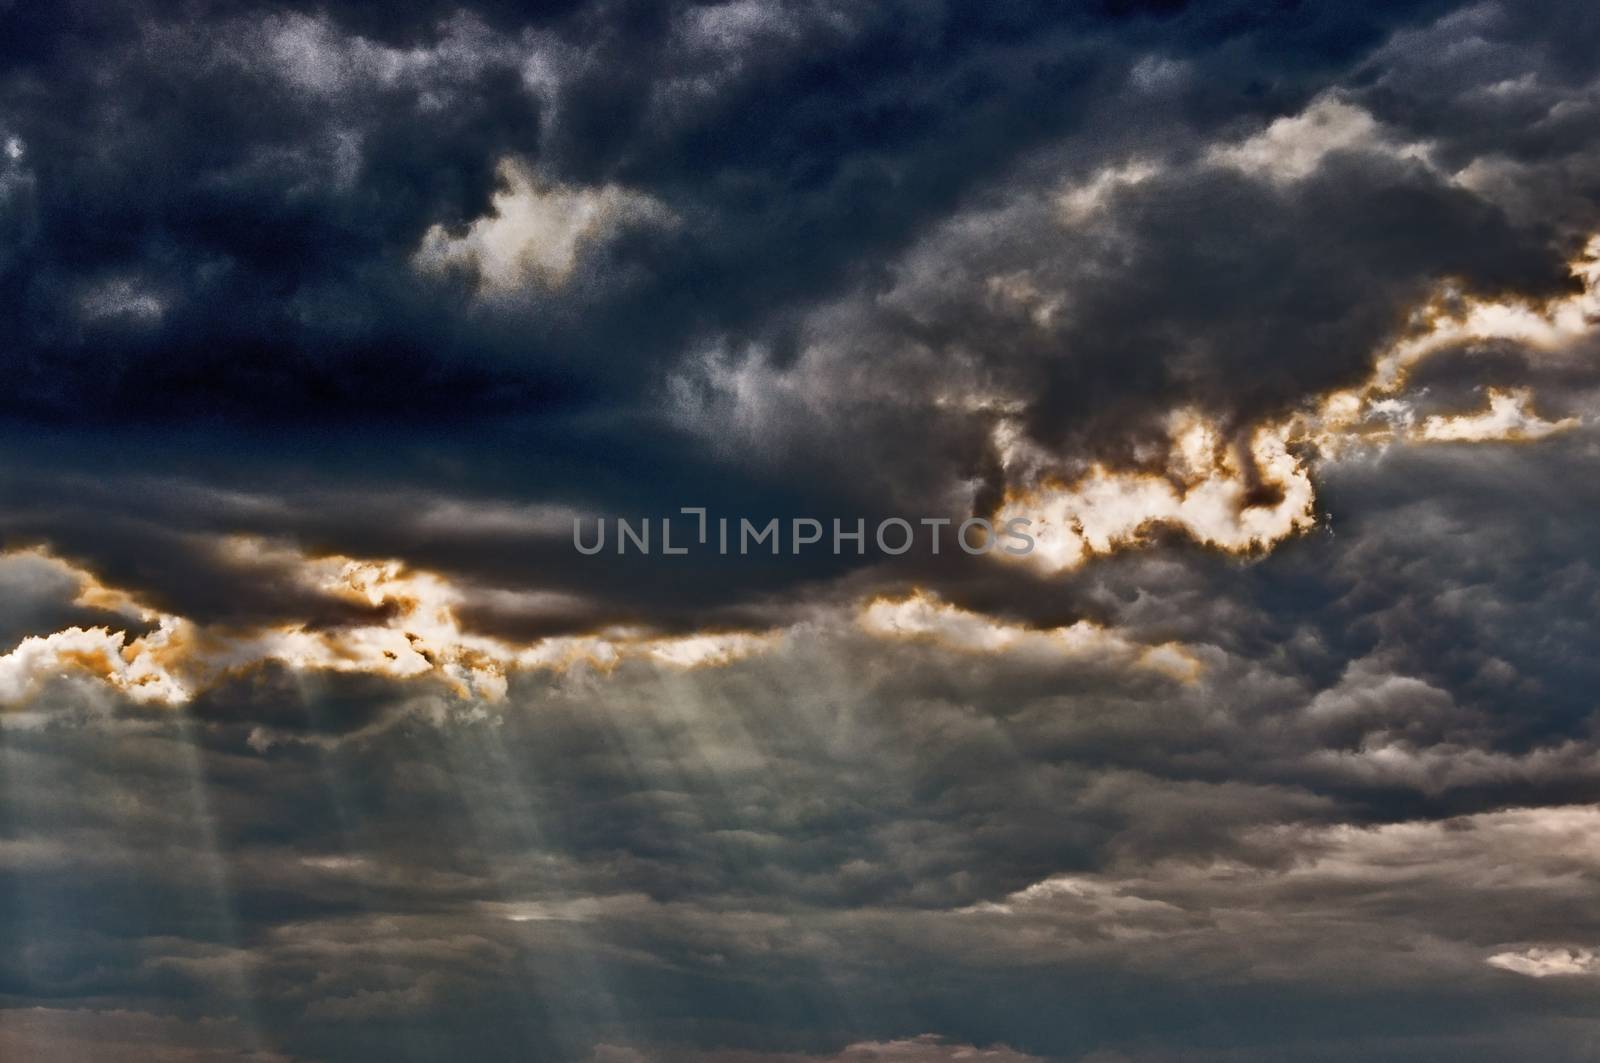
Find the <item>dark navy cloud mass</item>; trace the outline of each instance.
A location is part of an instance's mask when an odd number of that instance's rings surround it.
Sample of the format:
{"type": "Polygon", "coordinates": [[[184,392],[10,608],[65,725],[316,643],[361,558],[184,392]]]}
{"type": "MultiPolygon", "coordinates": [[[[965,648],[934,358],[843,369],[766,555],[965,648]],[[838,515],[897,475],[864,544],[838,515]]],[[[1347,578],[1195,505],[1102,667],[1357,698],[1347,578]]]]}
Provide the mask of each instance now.
{"type": "Polygon", "coordinates": [[[1600,1039],[1600,843],[1599,616],[1600,8],[1590,3],[883,2],[191,3],[0,1],[0,1059],[289,1063],[467,1059],[677,1063],[1592,1059],[1600,1039]],[[572,522],[671,517],[686,505],[737,521],[1033,518],[1040,548],[1027,558],[908,551],[578,555],[572,522]]]}

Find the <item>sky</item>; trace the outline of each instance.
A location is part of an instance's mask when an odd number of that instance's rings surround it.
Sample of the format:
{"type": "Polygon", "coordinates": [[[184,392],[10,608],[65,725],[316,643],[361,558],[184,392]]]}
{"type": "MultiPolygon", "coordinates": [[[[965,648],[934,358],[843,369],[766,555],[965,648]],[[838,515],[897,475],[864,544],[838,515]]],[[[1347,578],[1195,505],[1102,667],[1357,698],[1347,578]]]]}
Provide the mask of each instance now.
{"type": "Polygon", "coordinates": [[[340,2],[0,0],[0,1059],[114,1063],[970,1063],[1600,1059],[1600,7],[1586,0],[1454,2],[623,0],[340,2]],[[718,523],[777,526],[776,547],[716,549],[718,523]],[[997,549],[1009,520],[1029,546],[997,549]]]}

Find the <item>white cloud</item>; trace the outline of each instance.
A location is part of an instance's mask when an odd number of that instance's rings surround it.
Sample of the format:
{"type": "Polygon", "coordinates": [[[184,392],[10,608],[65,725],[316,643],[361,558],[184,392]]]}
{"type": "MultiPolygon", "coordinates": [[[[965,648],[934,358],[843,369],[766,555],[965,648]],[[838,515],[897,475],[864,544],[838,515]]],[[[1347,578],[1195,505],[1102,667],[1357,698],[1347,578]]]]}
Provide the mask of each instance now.
{"type": "MultiPolygon", "coordinates": [[[[1487,922],[1527,939],[1540,937],[1557,920],[1571,932],[1594,932],[1594,920],[1587,916],[1600,863],[1600,806],[1509,809],[1443,821],[1318,825],[1283,823],[1241,829],[1237,858],[1138,860],[1100,873],[1058,874],[998,899],[949,912],[944,930],[973,924],[970,948],[1047,962],[1094,956],[1138,968],[1161,969],[1180,961],[1195,970],[1249,972],[1252,978],[1297,980],[1358,967],[1371,979],[1413,980],[1420,970],[1468,977],[1485,963],[1481,935],[1487,922]]],[[[1546,947],[1495,953],[1487,963],[1530,976],[1600,973],[1600,956],[1591,949],[1546,947]]]]}
{"type": "Polygon", "coordinates": [[[1059,193],[1057,201],[1063,220],[1070,223],[1080,223],[1103,211],[1113,196],[1122,189],[1144,183],[1161,172],[1161,168],[1149,160],[1137,159],[1105,168],[1086,181],[1070,187],[1059,193]]]}
{"type": "Polygon", "coordinates": [[[1600,955],[1592,948],[1568,946],[1564,947],[1531,947],[1516,951],[1501,952],[1488,957],[1485,962],[1492,966],[1533,978],[1600,974],[1600,955]]]}
{"type": "Polygon", "coordinates": [[[48,635],[24,638],[13,651],[0,656],[0,705],[20,704],[52,678],[87,676],[100,678],[135,701],[173,703],[187,700],[190,691],[159,660],[173,629],[167,627],[127,644],[125,634],[101,628],[86,629],[75,627],[48,635]]]}
{"type": "Polygon", "coordinates": [[[609,184],[592,189],[550,183],[512,159],[501,162],[499,172],[503,187],[494,194],[492,214],[473,221],[464,233],[454,236],[443,225],[434,225],[427,231],[413,261],[422,272],[441,272],[463,267],[474,273],[484,291],[506,293],[528,286],[559,287],[569,279],[585,250],[608,239],[624,226],[635,224],[669,224],[672,214],[650,197],[609,184]]]}
{"type": "Polygon", "coordinates": [[[133,280],[125,278],[115,278],[96,285],[85,291],[79,300],[80,311],[84,318],[91,320],[120,318],[141,321],[156,321],[165,313],[165,302],[157,293],[133,280]]]}
{"type": "Polygon", "coordinates": [[[1420,434],[1424,440],[1471,442],[1494,441],[1531,441],[1577,427],[1580,421],[1573,416],[1552,422],[1541,417],[1532,407],[1531,389],[1523,388],[1510,391],[1490,390],[1488,397],[1488,410],[1472,414],[1429,417],[1421,426],[1420,434]]]}
{"type": "Polygon", "coordinates": [[[118,611],[156,624],[155,630],[132,638],[122,629],[76,627],[26,638],[0,658],[0,706],[24,706],[52,681],[66,678],[98,681],[141,703],[181,704],[231,670],[271,660],[298,669],[382,675],[398,678],[430,676],[443,680],[461,696],[497,700],[505,695],[509,673],[534,670],[609,669],[626,660],[647,661],[667,669],[718,667],[771,650],[780,643],[782,631],[705,633],[655,636],[639,629],[616,627],[593,633],[510,642],[468,630],[456,613],[483,592],[394,561],[358,560],[340,556],[313,558],[257,540],[233,538],[223,547],[243,564],[262,563],[280,567],[309,591],[368,606],[392,609],[385,621],[327,629],[292,623],[253,630],[212,629],[181,616],[153,611],[64,563],[47,559],[80,582],[79,604],[118,611]]]}
{"type": "Polygon", "coordinates": [[[1396,157],[1427,161],[1430,149],[1425,144],[1395,142],[1369,113],[1332,95],[1318,98],[1302,114],[1275,119],[1264,131],[1235,144],[1212,148],[1207,160],[1282,184],[1297,182],[1313,174],[1330,153],[1351,150],[1381,151],[1396,157]]]}
{"type": "MultiPolygon", "coordinates": [[[[1282,425],[1257,430],[1247,459],[1223,443],[1218,428],[1203,419],[1187,413],[1173,417],[1167,475],[1093,467],[1089,474],[1070,484],[1047,484],[1010,493],[995,518],[997,525],[1016,518],[1029,519],[1037,547],[1025,559],[1049,571],[1072,570],[1090,558],[1141,542],[1153,527],[1180,528],[1200,543],[1239,553],[1272,545],[1314,524],[1314,489],[1303,463],[1289,450],[1282,425]],[[1255,478],[1278,489],[1268,504],[1251,504],[1255,478]]],[[[1008,468],[1014,463],[1002,448],[1008,468]]]]}
{"type": "Polygon", "coordinates": [[[877,638],[925,641],[963,652],[990,654],[1006,653],[1043,658],[1074,657],[1152,669],[1182,680],[1198,678],[1202,665],[1183,646],[1171,643],[1149,648],[1130,641],[1117,632],[1083,619],[1071,625],[1045,629],[1023,627],[949,605],[921,591],[903,599],[878,598],[864,606],[857,616],[860,627],[877,638]]]}
{"type": "Polygon", "coordinates": [[[447,21],[439,38],[433,45],[397,49],[358,35],[345,35],[328,18],[294,14],[268,20],[261,28],[262,50],[255,60],[264,62],[289,83],[306,92],[332,94],[365,85],[389,85],[405,81],[445,83],[469,81],[491,63],[518,64],[526,59],[516,43],[494,35],[479,21],[467,15],[447,21]]]}

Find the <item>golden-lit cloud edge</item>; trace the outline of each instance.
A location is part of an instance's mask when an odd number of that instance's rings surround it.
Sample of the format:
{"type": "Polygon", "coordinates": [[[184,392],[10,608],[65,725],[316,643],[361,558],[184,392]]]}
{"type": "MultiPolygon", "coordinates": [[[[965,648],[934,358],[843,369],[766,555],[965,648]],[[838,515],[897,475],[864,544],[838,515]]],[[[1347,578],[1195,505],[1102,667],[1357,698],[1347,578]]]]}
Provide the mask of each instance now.
{"type": "Polygon", "coordinates": [[[34,562],[49,564],[77,582],[76,605],[113,606],[140,635],[108,625],[72,628],[26,638],[0,658],[0,706],[25,706],[53,679],[85,679],[102,683],[137,704],[178,706],[232,674],[272,662],[295,670],[366,674],[403,680],[427,677],[447,684],[460,697],[495,702],[505,697],[510,676],[523,671],[608,673],[630,660],[671,671],[721,667],[778,649],[802,628],[822,625],[885,642],[921,642],[958,652],[1044,659],[1085,659],[1150,670],[1182,683],[1197,679],[1203,667],[1197,658],[1179,643],[1147,646],[1089,620],[1047,630],[1012,624],[951,605],[924,589],[897,598],[879,597],[824,612],[794,625],[760,630],[660,635],[629,627],[515,642],[467,630],[457,615],[469,596],[440,574],[408,568],[399,561],[366,561],[340,557],[303,557],[256,540],[234,540],[231,549],[259,560],[267,557],[319,593],[374,608],[380,619],[331,628],[294,624],[243,630],[209,626],[143,605],[132,596],[102,584],[93,574],[38,550],[25,552],[34,562]]]}
{"type": "MultiPolygon", "coordinates": [[[[1545,419],[1529,388],[1490,389],[1483,410],[1415,418],[1405,392],[1409,375],[1423,360],[1465,344],[1506,339],[1538,352],[1558,352],[1592,335],[1600,313],[1600,237],[1572,267],[1584,290],[1541,305],[1469,299],[1448,290],[1416,314],[1408,335],[1377,355],[1365,384],[1325,396],[1309,409],[1255,427],[1241,437],[1192,409],[1177,410],[1167,420],[1168,449],[1158,471],[1097,466],[1070,483],[1051,479],[1002,404],[994,441],[1013,486],[995,513],[995,522],[1026,518],[1036,545],[1026,556],[990,555],[1002,562],[1032,564],[1052,574],[1075,569],[1093,558],[1141,545],[1158,529],[1178,530],[1204,546],[1242,555],[1267,550],[1316,524],[1315,462],[1361,448],[1538,440],[1579,426],[1580,418],[1545,419]]],[[[457,615],[471,595],[445,577],[392,560],[304,555],[287,546],[241,536],[224,545],[241,563],[272,564],[311,591],[372,610],[382,619],[333,627],[292,624],[244,630],[207,626],[153,607],[40,550],[32,555],[69,573],[80,589],[74,604],[122,615],[139,634],[109,626],[75,627],[26,638],[0,658],[0,706],[25,704],[54,677],[90,677],[143,704],[179,705],[233,672],[270,662],[294,669],[442,680],[463,698],[502,699],[514,672],[588,670],[604,673],[631,659],[670,669],[718,667],[770,651],[792,633],[793,628],[662,635],[631,626],[518,642],[470,631],[457,615]]],[[[847,607],[857,632],[874,639],[925,641],[956,652],[1060,656],[1094,655],[1192,682],[1202,671],[1196,657],[1181,645],[1143,646],[1087,621],[1050,629],[1027,628],[953,606],[919,589],[897,599],[871,598],[847,607]]]]}
{"type": "Polygon", "coordinates": [[[725,664],[766,650],[782,632],[702,632],[681,636],[659,636],[621,626],[590,634],[543,638],[520,644],[466,630],[456,614],[467,595],[442,575],[410,568],[397,560],[371,561],[338,556],[308,557],[255,539],[234,539],[227,546],[243,560],[271,560],[312,591],[376,609],[381,620],[329,628],[295,624],[243,630],[212,627],[141,604],[130,594],[105,586],[91,573],[38,550],[24,552],[76,579],[80,591],[73,604],[112,609],[149,631],[135,636],[110,626],[76,627],[23,639],[11,652],[0,656],[0,705],[23,705],[49,679],[60,676],[93,678],[141,704],[180,705],[231,672],[271,661],[299,670],[362,673],[403,679],[427,676],[444,681],[461,696],[497,700],[506,694],[508,674],[519,671],[566,670],[581,666],[604,672],[631,658],[679,669],[725,664]]]}
{"type": "Polygon", "coordinates": [[[1600,237],[1595,237],[1571,268],[1583,291],[1543,303],[1471,299],[1448,287],[1415,313],[1405,336],[1376,355],[1370,375],[1360,386],[1327,394],[1309,408],[1230,436],[1223,425],[1192,409],[1174,411],[1165,427],[1169,450],[1155,463],[1160,469],[1114,469],[1097,463],[1079,478],[1064,482],[1049,473],[1050,458],[1030,446],[1014,419],[1000,417],[992,439],[1011,484],[994,517],[997,524],[1025,518],[1037,545],[1031,553],[1014,559],[1052,573],[1079,568],[1091,558],[1143,543],[1156,529],[1176,530],[1207,547],[1242,555],[1263,551],[1316,525],[1314,470],[1317,460],[1339,458],[1362,448],[1449,443],[1530,442],[1576,428],[1583,422],[1576,416],[1550,421],[1538,413],[1532,388],[1487,389],[1483,409],[1418,419],[1406,385],[1416,367],[1441,353],[1475,343],[1507,340],[1538,354],[1559,352],[1593,336],[1600,317],[1600,237]]]}

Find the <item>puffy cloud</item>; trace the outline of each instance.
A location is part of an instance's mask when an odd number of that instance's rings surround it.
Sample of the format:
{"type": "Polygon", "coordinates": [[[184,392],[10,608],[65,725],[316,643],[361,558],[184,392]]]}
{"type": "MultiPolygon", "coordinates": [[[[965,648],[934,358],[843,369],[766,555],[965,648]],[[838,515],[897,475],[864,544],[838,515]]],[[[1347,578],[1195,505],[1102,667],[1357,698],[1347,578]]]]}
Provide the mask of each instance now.
{"type": "Polygon", "coordinates": [[[1510,393],[1491,390],[1488,395],[1488,408],[1484,413],[1429,417],[1419,426],[1422,439],[1437,441],[1534,440],[1578,426],[1578,418],[1570,417],[1554,422],[1542,418],[1531,408],[1532,394],[1525,389],[1510,393]]]}
{"type": "Polygon", "coordinates": [[[1168,467],[1172,477],[1139,472],[1117,473],[1098,465],[1079,482],[1057,488],[1043,487],[1008,495],[995,519],[1002,523],[1016,518],[1032,520],[1029,530],[1036,540],[1035,562],[1056,570],[1078,566],[1093,554],[1103,554],[1139,540],[1155,528],[1175,525],[1201,543],[1238,553],[1267,548],[1314,523],[1314,491],[1308,472],[1288,448],[1282,434],[1265,428],[1256,432],[1246,451],[1224,445],[1215,427],[1198,418],[1179,417],[1168,467]]]}
{"type": "Polygon", "coordinates": [[[497,170],[504,187],[492,198],[492,215],[472,221],[464,233],[455,236],[438,224],[427,230],[413,260],[418,269],[433,273],[462,267],[475,276],[482,289],[490,293],[511,293],[526,285],[559,286],[567,282],[588,245],[605,240],[618,229],[631,225],[668,223],[670,216],[660,204],[645,196],[610,185],[595,189],[547,186],[515,160],[505,160],[497,170]]]}
{"type": "Polygon", "coordinates": [[[1145,647],[1132,643],[1115,631],[1084,620],[1067,627],[1039,630],[1004,623],[949,605],[920,592],[901,600],[880,598],[867,603],[860,612],[859,623],[864,630],[880,638],[927,640],[938,646],[969,653],[1010,654],[1048,658],[1062,656],[1117,660],[1128,665],[1151,667],[1185,678],[1194,678],[1203,666],[1176,644],[1145,647]]]}
{"type": "Polygon", "coordinates": [[[1330,153],[1345,151],[1383,151],[1402,159],[1428,160],[1427,145],[1391,143],[1371,114],[1334,96],[1320,98],[1299,114],[1274,120],[1265,130],[1237,144],[1219,145],[1209,150],[1207,159],[1278,183],[1290,183],[1304,179],[1316,171],[1330,153]]]}
{"type": "Polygon", "coordinates": [[[1595,409],[1597,38],[1582,3],[1325,5],[703,4],[427,2],[377,14],[358,4],[201,5],[179,19],[144,5],[12,5],[0,13],[0,363],[0,698],[0,925],[0,1053],[45,1058],[865,1060],[1279,1058],[1587,1058],[1595,1039],[1589,978],[1593,965],[1597,750],[1595,409]],[[1021,516],[1045,521],[1032,564],[992,555],[574,559],[571,520],[675,513],[686,504],[735,517],[1021,516]]]}
{"type": "MultiPolygon", "coordinates": [[[[282,664],[294,670],[319,670],[406,678],[439,677],[465,697],[503,698],[508,670],[585,666],[608,669],[630,654],[682,669],[724,663],[768,649],[778,635],[764,632],[702,633],[675,637],[618,629],[587,636],[552,637],[519,645],[464,630],[456,612],[468,596],[432,573],[408,571],[400,562],[371,562],[339,557],[304,558],[260,542],[244,540],[229,544],[234,553],[270,561],[318,593],[364,605],[381,623],[328,626],[301,622],[252,630],[226,626],[211,630],[185,618],[133,604],[139,617],[156,622],[153,630],[130,638],[125,631],[77,628],[26,637],[0,660],[0,706],[26,704],[51,678],[74,675],[100,679],[139,702],[176,704],[188,701],[198,690],[264,664],[282,664]]],[[[47,557],[39,559],[79,578],[88,587],[77,600],[132,601],[118,592],[99,588],[93,577],[47,557]]]]}
{"type": "Polygon", "coordinates": [[[72,628],[42,637],[30,636],[0,659],[0,704],[13,705],[27,701],[45,679],[77,673],[102,679],[139,702],[173,702],[185,700],[190,692],[159,663],[159,656],[173,635],[170,627],[140,638],[133,646],[124,646],[124,633],[72,628]]]}
{"type": "Polygon", "coordinates": [[[1535,947],[1499,953],[1487,958],[1486,963],[1505,970],[1535,978],[1592,974],[1600,972],[1600,959],[1592,949],[1577,947],[1535,947]]]}

